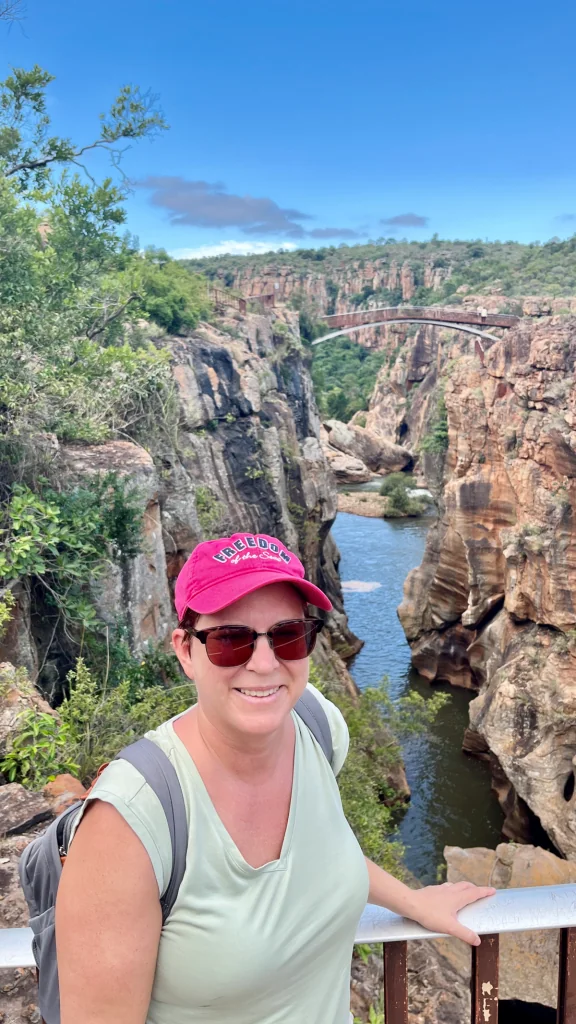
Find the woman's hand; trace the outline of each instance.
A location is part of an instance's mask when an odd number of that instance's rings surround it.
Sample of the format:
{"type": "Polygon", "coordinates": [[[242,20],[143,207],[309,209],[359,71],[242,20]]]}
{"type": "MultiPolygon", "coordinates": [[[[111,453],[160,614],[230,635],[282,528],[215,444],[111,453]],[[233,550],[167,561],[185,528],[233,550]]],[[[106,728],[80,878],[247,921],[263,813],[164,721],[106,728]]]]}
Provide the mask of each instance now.
{"type": "Polygon", "coordinates": [[[455,936],[471,945],[480,945],[480,937],[470,929],[459,923],[456,917],[457,912],[472,903],[495,894],[496,889],[492,887],[480,887],[465,881],[430,886],[411,892],[412,907],[409,916],[430,931],[444,933],[455,936]]]}

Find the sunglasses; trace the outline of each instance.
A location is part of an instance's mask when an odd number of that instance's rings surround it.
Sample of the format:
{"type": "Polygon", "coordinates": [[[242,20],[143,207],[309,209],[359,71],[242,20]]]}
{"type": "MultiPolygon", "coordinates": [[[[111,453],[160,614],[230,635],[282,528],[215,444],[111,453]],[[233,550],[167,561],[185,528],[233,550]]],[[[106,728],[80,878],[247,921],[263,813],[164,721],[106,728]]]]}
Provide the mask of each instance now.
{"type": "Polygon", "coordinates": [[[311,617],[303,619],[284,620],[273,625],[267,632],[259,633],[245,626],[237,625],[227,625],[212,627],[204,630],[186,629],[188,634],[197,638],[205,645],[208,658],[211,663],[219,667],[237,667],[247,663],[253,655],[257,638],[265,635],[275,655],[282,660],[292,661],[308,657],[314,649],[317,637],[324,624],[323,620],[311,617]]]}

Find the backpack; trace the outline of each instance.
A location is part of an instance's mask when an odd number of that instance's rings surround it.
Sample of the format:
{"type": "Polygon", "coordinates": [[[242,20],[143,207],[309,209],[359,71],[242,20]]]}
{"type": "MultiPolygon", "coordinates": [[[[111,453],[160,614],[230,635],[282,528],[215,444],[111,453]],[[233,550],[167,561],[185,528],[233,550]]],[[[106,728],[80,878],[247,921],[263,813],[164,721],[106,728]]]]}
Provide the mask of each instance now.
{"type": "MultiPolygon", "coordinates": [[[[19,876],[30,913],[30,924],[33,934],[32,949],[37,968],[40,1013],[44,1024],[60,1024],[60,1004],[55,932],[55,908],[57,892],[62,870],[69,848],[76,817],[83,801],[77,801],[61,813],[40,836],[31,842],[22,853],[19,864],[19,876]]],[[[141,774],[157,795],[166,816],[172,847],[172,870],[168,886],[161,898],[162,924],[166,923],[174,905],[185,870],[188,841],[188,825],[183,795],[176,772],[167,755],[151,740],[143,738],[123,749],[115,758],[129,761],[141,774]]],[[[328,761],[332,765],[333,747],[329,722],[321,703],[311,690],[306,690],[294,709],[317,741],[328,761]]]]}

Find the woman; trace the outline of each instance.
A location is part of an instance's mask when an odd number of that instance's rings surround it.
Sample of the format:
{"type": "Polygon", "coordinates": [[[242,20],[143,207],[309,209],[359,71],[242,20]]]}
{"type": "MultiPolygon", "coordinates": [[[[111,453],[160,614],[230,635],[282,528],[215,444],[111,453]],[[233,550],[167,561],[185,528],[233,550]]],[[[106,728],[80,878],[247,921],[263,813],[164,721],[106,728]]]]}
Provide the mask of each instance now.
{"type": "Polygon", "coordinates": [[[350,961],[356,926],[367,900],[476,945],[480,939],[455,919],[458,909],[495,891],[462,883],[412,891],[365,858],[343,814],[335,778],[345,759],[349,739],[341,713],[320,695],[332,729],[334,756],[332,768],[311,733],[292,709],[308,684],[309,658],[320,623],[308,615],[307,602],[330,611],[330,600],[306,579],[299,559],[272,537],[243,533],[199,544],[180,573],[176,587],[176,605],[180,624],[173,634],[173,645],[185,674],[197,684],[198,704],[147,735],[171,758],[183,790],[190,825],[186,871],[172,914],[163,928],[159,898],[168,882],[171,866],[170,840],[160,803],[134,767],[122,760],[111,763],[90,793],[62,875],[55,915],[63,1024],[348,1024],[350,961]]]}

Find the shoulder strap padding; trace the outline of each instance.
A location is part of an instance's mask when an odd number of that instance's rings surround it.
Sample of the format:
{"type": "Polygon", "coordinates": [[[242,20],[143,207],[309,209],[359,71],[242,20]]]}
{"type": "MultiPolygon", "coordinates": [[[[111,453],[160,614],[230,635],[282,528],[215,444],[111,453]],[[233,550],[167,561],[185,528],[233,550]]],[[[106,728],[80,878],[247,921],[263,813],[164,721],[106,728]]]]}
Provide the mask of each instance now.
{"type": "Polygon", "coordinates": [[[157,796],[164,811],[169,830],[172,850],[172,870],[168,886],[160,900],[162,909],[163,923],[165,923],[174,905],[185,872],[188,840],[188,824],[185,804],[180,783],[176,772],[168,757],[157,744],[145,737],[121,750],[117,757],[130,762],[145,779],[157,796]]]}
{"type": "Polygon", "coordinates": [[[316,739],[331,766],[333,761],[333,740],[327,715],[319,700],[311,690],[306,689],[296,704],[294,709],[316,739]]]}

